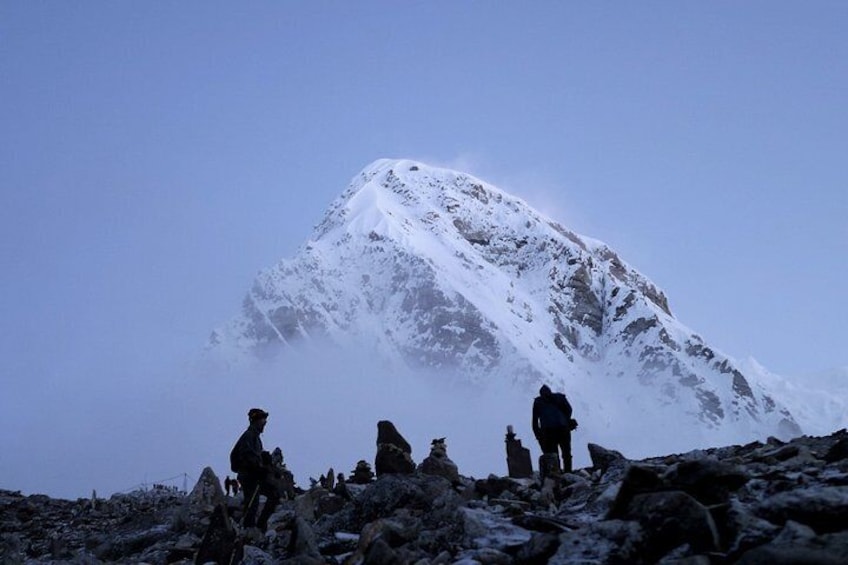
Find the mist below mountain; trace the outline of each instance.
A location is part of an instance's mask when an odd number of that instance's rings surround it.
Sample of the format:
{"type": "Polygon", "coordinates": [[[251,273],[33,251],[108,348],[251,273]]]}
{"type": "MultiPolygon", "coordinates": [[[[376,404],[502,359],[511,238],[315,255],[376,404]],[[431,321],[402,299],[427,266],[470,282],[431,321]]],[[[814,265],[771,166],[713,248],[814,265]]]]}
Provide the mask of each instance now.
{"type": "Polygon", "coordinates": [[[208,464],[221,476],[228,474],[228,450],[247,424],[247,409],[257,406],[272,412],[264,439],[267,448],[280,447],[299,485],[328,471],[349,472],[360,459],[374,461],[377,420],[391,420],[411,443],[416,461],[425,455],[433,438],[445,437],[461,474],[478,477],[506,473],[504,434],[510,424],[536,460],[539,451],[530,429],[531,403],[543,381],[568,394],[580,425],[573,437],[574,466],[588,465],[587,442],[597,443],[635,458],[800,434],[825,435],[848,425],[846,369],[794,379],[775,375],[753,360],[737,361],[716,350],[672,315],[671,298],[603,243],[575,234],[533,210],[526,203],[468,175],[405,161],[380,161],[362,171],[332,207],[297,255],[261,272],[245,299],[243,312],[213,333],[212,347],[200,360],[175,367],[158,361],[153,350],[90,380],[66,367],[51,368],[56,376],[44,384],[21,386],[12,402],[30,410],[6,410],[0,424],[21,433],[3,434],[1,449],[15,457],[0,458],[1,487],[71,498],[122,491],[162,480],[191,481],[208,464]]]}
{"type": "MultiPolygon", "coordinates": [[[[820,419],[821,398],[798,399],[771,390],[786,391],[784,383],[755,362],[743,363],[723,354],[673,315],[672,298],[602,241],[575,233],[532,208],[528,203],[466,173],[433,167],[415,161],[382,159],[364,168],[335,202],[296,255],[261,271],[244,298],[241,313],[211,333],[209,357],[235,368],[232,381],[240,384],[266,360],[282,368],[265,372],[277,375],[281,392],[295,386],[296,371],[285,368],[321,343],[362,354],[346,363],[344,374],[365,390],[394,392],[387,406],[404,405],[403,395],[419,400],[405,407],[407,415],[434,413],[435,407],[457,404],[467,421],[496,413],[508,424],[517,425],[528,418],[519,407],[530,401],[542,382],[568,394],[582,424],[576,435],[588,433],[636,456],[714,445],[741,443],[773,436],[786,439],[805,433],[789,406],[800,411],[808,429],[823,430],[841,418],[820,419]],[[428,401],[427,386],[438,387],[440,402],[428,401]]],[[[327,395],[341,383],[318,378],[304,381],[327,395]]],[[[367,401],[380,410],[379,401],[376,394],[367,401]]]]}

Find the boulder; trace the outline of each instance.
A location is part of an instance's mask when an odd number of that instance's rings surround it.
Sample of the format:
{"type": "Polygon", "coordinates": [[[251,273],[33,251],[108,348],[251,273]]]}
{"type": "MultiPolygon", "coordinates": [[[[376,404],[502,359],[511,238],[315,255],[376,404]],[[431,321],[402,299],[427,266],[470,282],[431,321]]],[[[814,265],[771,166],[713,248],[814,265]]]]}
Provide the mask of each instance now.
{"type": "Polygon", "coordinates": [[[205,510],[208,511],[219,505],[226,505],[226,499],[219,479],[212,469],[213,468],[207,466],[203,470],[197,482],[188,496],[188,501],[192,512],[205,510]]]}
{"type": "Polygon", "coordinates": [[[637,521],[605,520],[588,524],[579,530],[565,532],[559,536],[559,546],[556,552],[548,561],[548,565],[573,565],[581,563],[607,563],[638,564],[648,562],[643,558],[645,547],[644,531],[637,521]]]}
{"type": "Polygon", "coordinates": [[[647,546],[645,553],[649,560],[659,559],[677,546],[688,545],[691,549],[693,555],[719,551],[720,545],[717,528],[709,511],[693,497],[681,491],[669,491],[636,495],[630,502],[624,515],[625,519],[638,521],[646,533],[647,546]]]}
{"type": "Polygon", "coordinates": [[[428,518],[438,515],[441,510],[436,507],[437,503],[449,508],[458,506],[462,501],[459,495],[451,489],[451,483],[442,477],[423,475],[409,476],[390,474],[381,477],[358,496],[354,508],[356,518],[363,524],[384,517],[391,517],[399,508],[411,512],[423,513],[428,518]]]}
{"type": "Polygon", "coordinates": [[[832,463],[848,459],[848,438],[843,437],[830,447],[825,455],[824,460],[825,462],[832,463]]]}
{"type": "Polygon", "coordinates": [[[588,449],[594,469],[598,470],[602,474],[606,473],[609,468],[615,465],[622,465],[626,463],[627,459],[619,452],[614,450],[610,450],[596,444],[588,443],[588,449]]]}
{"type": "Polygon", "coordinates": [[[715,459],[699,458],[694,460],[682,461],[675,466],[664,476],[672,487],[686,492],[704,504],[711,505],[726,502],[732,493],[736,491],[749,481],[750,477],[740,466],[715,459]]]}
{"type": "Polygon", "coordinates": [[[794,564],[813,565],[831,565],[848,562],[848,548],[844,534],[841,539],[833,538],[829,539],[824,536],[819,536],[810,528],[792,521],[788,521],[778,536],[768,543],[747,551],[736,562],[743,565],[790,565],[794,564]]]}
{"type": "Polygon", "coordinates": [[[561,475],[561,471],[559,457],[556,453],[542,453],[539,457],[539,463],[538,461],[540,479],[543,481],[548,478],[557,478],[561,475]]]}
{"type": "Polygon", "coordinates": [[[375,470],[378,477],[385,474],[409,474],[415,472],[416,466],[411,457],[411,447],[390,421],[378,421],[377,453],[375,460],[375,470]]]}
{"type": "Polygon", "coordinates": [[[607,516],[608,519],[626,518],[630,503],[635,495],[655,492],[663,490],[668,490],[666,484],[656,471],[652,468],[640,465],[630,465],[626,472],[607,516]]]}
{"type": "Polygon", "coordinates": [[[559,548],[561,543],[558,535],[551,533],[534,533],[529,541],[520,546],[515,554],[517,562],[530,565],[537,564],[541,565],[548,563],[551,557],[556,553],[559,548]]]}
{"type": "Polygon", "coordinates": [[[321,556],[315,534],[309,522],[300,516],[295,516],[291,523],[291,536],[288,550],[291,555],[298,556],[304,556],[314,558],[320,558],[321,556]]]}
{"type": "Polygon", "coordinates": [[[221,563],[239,563],[243,549],[231,524],[224,505],[218,505],[213,512],[210,523],[199,547],[195,562],[200,563],[214,562],[221,563]]]}
{"type": "Polygon", "coordinates": [[[275,565],[275,561],[273,557],[257,547],[248,545],[244,547],[242,559],[238,563],[241,565],[275,565]]]}
{"type": "Polygon", "coordinates": [[[775,524],[784,525],[789,519],[809,526],[819,533],[842,531],[848,529],[848,489],[841,486],[826,486],[802,488],[776,494],[767,498],[757,505],[753,512],[775,524]]]}

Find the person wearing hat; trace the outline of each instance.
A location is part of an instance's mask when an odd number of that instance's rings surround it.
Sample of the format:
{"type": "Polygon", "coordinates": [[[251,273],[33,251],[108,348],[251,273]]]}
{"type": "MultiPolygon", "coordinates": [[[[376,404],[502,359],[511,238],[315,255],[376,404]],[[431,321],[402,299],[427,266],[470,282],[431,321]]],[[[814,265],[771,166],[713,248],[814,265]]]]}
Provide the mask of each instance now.
{"type": "Polygon", "coordinates": [[[562,451],[562,465],[560,469],[564,472],[572,472],[571,439],[571,431],[577,428],[577,421],[572,418],[572,408],[564,393],[552,393],[550,386],[544,385],[540,388],[539,395],[534,401],[532,415],[532,427],[534,434],[540,445],[543,454],[550,454],[558,460],[558,451],[562,451]]]}
{"type": "Polygon", "coordinates": [[[244,500],[243,527],[248,528],[258,527],[263,532],[267,529],[268,521],[280,501],[280,494],[271,479],[273,471],[270,462],[270,454],[264,451],[260,435],[264,432],[269,413],[257,407],[248,411],[249,427],[240,437],[231,451],[230,457],[232,470],[237,473],[237,479],[242,488],[244,500]],[[257,521],[256,516],[260,501],[260,495],[267,497],[265,504],[257,521]]]}

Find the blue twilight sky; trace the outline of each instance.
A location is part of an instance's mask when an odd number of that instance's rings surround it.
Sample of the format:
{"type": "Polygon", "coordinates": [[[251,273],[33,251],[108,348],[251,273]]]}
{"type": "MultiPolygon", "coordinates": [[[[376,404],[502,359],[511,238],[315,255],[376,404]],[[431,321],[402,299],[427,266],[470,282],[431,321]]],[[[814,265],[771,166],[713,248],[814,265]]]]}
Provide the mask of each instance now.
{"type": "Polygon", "coordinates": [[[654,2],[217,2],[7,1],[0,3],[0,401],[5,435],[17,426],[49,425],[54,402],[110,403],[109,389],[166,374],[199,351],[212,328],[236,314],[256,271],[294,253],[357,171],[379,157],[411,158],[465,170],[516,194],[576,232],[604,241],[666,291],[675,316],[720,350],[736,358],[752,356],[774,373],[791,376],[848,365],[844,323],[848,316],[844,279],[848,266],[848,3],[842,1],[654,2]]]}

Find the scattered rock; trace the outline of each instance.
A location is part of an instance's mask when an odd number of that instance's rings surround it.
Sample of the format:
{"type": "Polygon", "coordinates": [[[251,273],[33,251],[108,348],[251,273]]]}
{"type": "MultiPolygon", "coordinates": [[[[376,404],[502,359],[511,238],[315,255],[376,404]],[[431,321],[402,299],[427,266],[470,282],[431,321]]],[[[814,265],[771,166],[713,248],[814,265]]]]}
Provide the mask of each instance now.
{"type": "MultiPolygon", "coordinates": [[[[848,563],[848,478],[843,455],[845,432],[829,436],[722,447],[635,461],[596,445],[589,446],[594,467],[554,476],[465,478],[450,466],[444,441],[434,440],[430,454],[417,469],[383,473],[375,480],[367,461],[360,461],[349,482],[342,475],[313,488],[281,503],[266,532],[242,530],[233,516],[240,504],[222,495],[216,476],[207,468],[189,494],[163,488],[115,495],[108,499],[53,500],[48,497],[0,490],[0,563],[71,563],[93,565],[109,562],[158,564],[203,562],[300,565],[383,564],[489,564],[493,565],[607,563],[706,565],[710,563],[739,563],[744,565],[823,564],[848,563]]],[[[404,440],[393,427],[383,426],[385,443],[408,455],[404,440]]]]}
{"type": "Polygon", "coordinates": [[[601,474],[606,473],[611,466],[623,464],[627,460],[622,454],[614,450],[609,450],[593,443],[588,443],[588,449],[594,469],[598,470],[601,474]]]}
{"type": "Polygon", "coordinates": [[[842,438],[830,447],[824,458],[825,462],[832,463],[846,459],[848,459],[848,438],[842,438]]]}
{"type": "Polygon", "coordinates": [[[708,510],[696,500],[682,491],[668,491],[636,495],[630,502],[624,516],[628,520],[638,521],[646,533],[647,550],[645,557],[651,561],[657,560],[679,546],[688,545],[691,552],[696,555],[717,551],[720,545],[716,526],[708,510]]]}
{"type": "Polygon", "coordinates": [[[542,453],[539,457],[539,463],[538,461],[540,477],[543,480],[547,478],[558,478],[561,473],[559,458],[558,454],[554,453],[542,453]]]}
{"type": "Polygon", "coordinates": [[[825,486],[805,487],[771,496],[755,507],[755,512],[773,523],[781,525],[791,520],[804,524],[821,533],[835,532],[848,530],[848,489],[843,487],[825,486]]]}
{"type": "Polygon", "coordinates": [[[239,563],[242,548],[227,514],[226,508],[222,505],[218,505],[213,512],[209,526],[197,552],[196,563],[214,562],[219,563],[239,563]]]}

